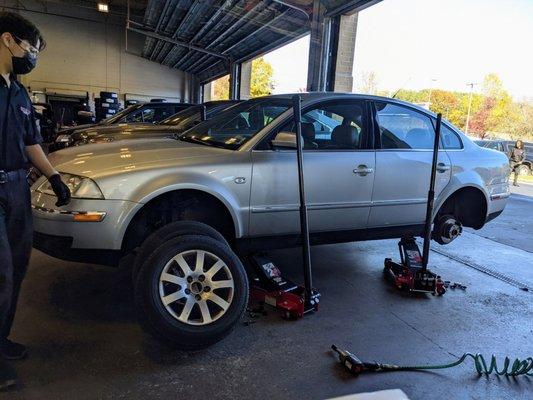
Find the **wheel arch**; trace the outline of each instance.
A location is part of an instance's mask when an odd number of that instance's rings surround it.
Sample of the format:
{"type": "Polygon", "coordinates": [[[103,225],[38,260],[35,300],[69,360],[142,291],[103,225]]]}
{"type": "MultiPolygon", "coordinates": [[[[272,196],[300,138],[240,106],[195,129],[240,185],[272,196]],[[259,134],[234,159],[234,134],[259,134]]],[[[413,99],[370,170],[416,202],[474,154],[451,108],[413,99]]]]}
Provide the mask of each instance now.
{"type": "Polygon", "coordinates": [[[192,185],[184,186],[180,185],[165,188],[152,193],[142,199],[139,205],[128,218],[122,239],[122,251],[127,252],[132,250],[154,230],[168,223],[181,220],[195,220],[206,223],[219,231],[231,243],[242,234],[242,226],[230,202],[218,193],[214,192],[208,188],[192,185]],[[184,215],[189,211],[201,209],[199,207],[208,207],[214,213],[218,212],[217,221],[213,218],[209,221],[205,219],[187,219],[191,216],[184,215]],[[154,223],[154,227],[144,226],[145,230],[137,224],[154,223]],[[161,221],[149,220],[156,215],[161,216],[161,221]]]}
{"type": "Polygon", "coordinates": [[[440,201],[435,209],[437,210],[434,214],[434,221],[441,216],[449,213],[457,217],[464,226],[479,229],[485,224],[488,210],[488,201],[487,196],[484,190],[476,185],[468,185],[458,188],[440,201]],[[465,213],[465,209],[472,210],[474,212],[465,213]]]}

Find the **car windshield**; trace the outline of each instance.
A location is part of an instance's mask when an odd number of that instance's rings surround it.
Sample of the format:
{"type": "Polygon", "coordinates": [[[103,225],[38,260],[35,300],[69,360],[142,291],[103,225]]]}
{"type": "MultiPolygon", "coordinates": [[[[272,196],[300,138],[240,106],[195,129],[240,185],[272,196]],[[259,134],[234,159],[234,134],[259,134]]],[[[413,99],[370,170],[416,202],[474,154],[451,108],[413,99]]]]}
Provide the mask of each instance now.
{"type": "Polygon", "coordinates": [[[121,120],[123,117],[142,106],[142,104],[135,104],[126,108],[112,116],[105,119],[100,122],[100,124],[109,125],[121,120]]]}
{"type": "Polygon", "coordinates": [[[291,100],[278,98],[264,98],[246,101],[230,108],[220,113],[211,119],[199,124],[185,132],[178,139],[198,143],[235,150],[255,136],[258,132],[268,125],[281,114],[291,107],[291,100]]]}
{"type": "Polygon", "coordinates": [[[189,118],[197,115],[200,116],[200,106],[193,106],[179,112],[159,122],[159,124],[164,125],[179,125],[183,121],[189,118]]]}

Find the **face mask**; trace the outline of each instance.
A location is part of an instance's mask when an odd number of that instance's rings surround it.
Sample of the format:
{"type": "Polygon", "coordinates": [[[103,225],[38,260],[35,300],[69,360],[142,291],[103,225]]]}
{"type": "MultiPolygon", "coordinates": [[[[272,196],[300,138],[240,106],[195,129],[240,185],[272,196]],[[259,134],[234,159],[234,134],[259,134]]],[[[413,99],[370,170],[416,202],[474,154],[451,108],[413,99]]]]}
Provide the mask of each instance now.
{"type": "Polygon", "coordinates": [[[27,74],[32,71],[35,67],[37,63],[37,56],[32,54],[21,47],[24,52],[24,56],[20,57],[14,56],[10,48],[8,46],[8,50],[9,50],[12,56],[12,70],[13,74],[18,75],[22,75],[27,74]]]}
{"type": "Polygon", "coordinates": [[[38,58],[27,52],[25,52],[25,56],[21,57],[12,56],[12,68],[13,68],[12,72],[16,75],[22,75],[27,74],[32,71],[35,67],[37,63],[37,59],[38,58]]]}

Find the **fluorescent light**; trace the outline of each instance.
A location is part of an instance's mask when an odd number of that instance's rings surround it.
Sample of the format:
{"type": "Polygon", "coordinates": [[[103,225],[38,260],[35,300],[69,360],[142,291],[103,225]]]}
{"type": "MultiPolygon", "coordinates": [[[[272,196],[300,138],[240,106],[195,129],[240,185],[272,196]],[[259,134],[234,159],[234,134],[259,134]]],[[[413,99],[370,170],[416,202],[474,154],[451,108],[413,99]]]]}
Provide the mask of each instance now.
{"type": "Polygon", "coordinates": [[[107,3],[103,3],[101,2],[97,4],[97,8],[99,12],[109,13],[109,7],[107,3]]]}

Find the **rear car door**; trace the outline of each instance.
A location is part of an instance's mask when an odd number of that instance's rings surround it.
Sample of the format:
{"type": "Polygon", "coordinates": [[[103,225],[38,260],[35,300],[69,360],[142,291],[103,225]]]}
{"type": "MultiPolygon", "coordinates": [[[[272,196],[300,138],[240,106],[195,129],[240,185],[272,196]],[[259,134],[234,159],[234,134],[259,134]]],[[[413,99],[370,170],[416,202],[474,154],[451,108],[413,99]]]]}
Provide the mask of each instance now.
{"type": "MultiPolygon", "coordinates": [[[[311,232],[321,232],[362,229],[366,228],[370,207],[374,175],[375,153],[368,141],[371,136],[367,116],[367,103],[357,100],[332,100],[303,109],[302,135],[304,140],[304,165],[306,194],[308,205],[309,224],[311,232]]],[[[299,232],[299,199],[296,151],[270,148],[252,151],[253,167],[251,202],[250,233],[255,236],[291,234],[299,232]]],[[[278,132],[295,132],[294,125],[292,121],[273,132],[271,138],[278,132]]]]}
{"type": "MultiPolygon", "coordinates": [[[[376,148],[376,169],[372,202],[368,226],[372,228],[406,225],[418,225],[424,223],[432,162],[432,152],[434,140],[434,122],[432,117],[411,107],[382,101],[374,103],[377,150],[376,148]]],[[[437,197],[449,182],[451,177],[451,162],[445,151],[439,151],[438,164],[436,177],[435,196],[437,197]]]]}

